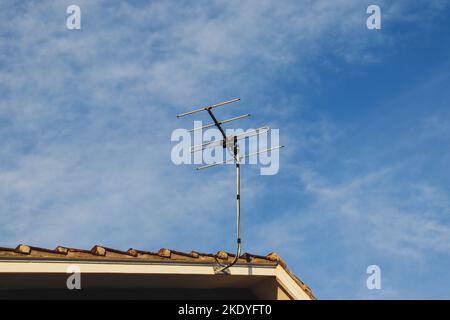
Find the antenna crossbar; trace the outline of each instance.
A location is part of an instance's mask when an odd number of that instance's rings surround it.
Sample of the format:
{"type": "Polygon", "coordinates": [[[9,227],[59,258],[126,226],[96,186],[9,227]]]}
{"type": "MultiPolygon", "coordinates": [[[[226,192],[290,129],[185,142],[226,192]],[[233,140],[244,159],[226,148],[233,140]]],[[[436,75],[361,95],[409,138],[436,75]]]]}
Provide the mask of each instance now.
{"type": "MultiPolygon", "coordinates": [[[[211,140],[201,144],[192,146],[191,149],[191,153],[193,153],[199,151],[205,150],[205,149],[219,146],[223,144],[224,140],[211,140]]],[[[266,132],[271,129],[267,126],[256,129],[250,131],[235,135],[237,138],[237,140],[240,140],[256,136],[262,133],[266,132]]],[[[231,140],[234,136],[232,136],[225,139],[227,143],[231,140]]]]}
{"type": "Polygon", "coordinates": [[[179,118],[196,113],[203,111],[211,110],[212,109],[229,104],[239,101],[240,101],[240,98],[236,98],[228,101],[223,102],[213,105],[201,108],[191,111],[187,112],[177,115],[177,118],[179,118]]]}
{"type": "MultiPolygon", "coordinates": [[[[283,145],[279,146],[265,149],[261,151],[255,152],[242,156],[239,157],[239,160],[242,160],[250,157],[253,156],[268,152],[278,149],[280,149],[284,147],[283,145]]],[[[200,170],[205,169],[219,165],[235,162],[235,159],[230,159],[224,161],[210,164],[198,167],[197,166],[197,170],[200,170]]]]}
{"type": "Polygon", "coordinates": [[[210,127],[217,126],[218,128],[221,132],[225,139],[226,137],[225,133],[223,130],[221,126],[223,124],[242,119],[248,117],[250,117],[250,114],[247,114],[232,118],[226,120],[218,121],[214,116],[210,110],[208,110],[210,113],[212,120],[213,118],[214,123],[208,124],[200,127],[196,127],[192,129],[188,130],[188,132],[193,132],[198,130],[205,129],[210,127]]]}

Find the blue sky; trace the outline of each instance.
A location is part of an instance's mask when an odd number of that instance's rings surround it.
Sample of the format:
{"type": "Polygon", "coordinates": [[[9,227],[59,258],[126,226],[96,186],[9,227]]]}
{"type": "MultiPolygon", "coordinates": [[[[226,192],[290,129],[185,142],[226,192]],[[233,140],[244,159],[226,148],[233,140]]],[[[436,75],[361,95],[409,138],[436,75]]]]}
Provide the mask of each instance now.
{"type": "Polygon", "coordinates": [[[58,245],[89,248],[96,244],[122,249],[137,248],[157,251],[160,247],[208,252],[234,251],[234,172],[231,166],[199,173],[191,166],[174,166],[170,159],[172,129],[191,126],[191,119],[176,120],[175,115],[195,107],[239,97],[243,100],[235,108],[223,109],[222,117],[248,112],[255,117],[239,124],[254,127],[267,123],[280,130],[281,142],[288,147],[281,152],[281,166],[277,176],[260,176],[258,167],[243,167],[242,226],[244,251],[260,254],[276,251],[285,259],[290,269],[308,284],[319,298],[346,299],[450,298],[450,176],[448,172],[450,136],[450,18],[450,1],[363,1],[347,0],[325,1],[132,1],[128,2],[80,1],[1,1],[0,14],[0,246],[13,247],[20,243],[52,248],[58,245]],[[82,9],[82,30],[66,30],[66,7],[76,2],[82,9]],[[381,266],[382,290],[366,289],[366,267],[372,264],[381,266]],[[382,14],[382,30],[366,29],[367,5],[379,4],[382,14]]]}

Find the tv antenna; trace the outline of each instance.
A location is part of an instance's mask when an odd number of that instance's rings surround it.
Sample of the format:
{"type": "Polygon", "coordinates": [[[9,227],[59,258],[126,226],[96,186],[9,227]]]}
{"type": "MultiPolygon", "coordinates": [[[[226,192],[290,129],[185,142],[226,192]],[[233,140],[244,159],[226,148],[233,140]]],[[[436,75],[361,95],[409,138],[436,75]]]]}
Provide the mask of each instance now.
{"type": "Polygon", "coordinates": [[[199,151],[201,152],[206,149],[221,146],[229,151],[233,159],[197,167],[197,170],[205,169],[224,164],[234,162],[236,170],[236,217],[237,239],[237,244],[236,255],[231,263],[224,265],[219,264],[219,266],[216,271],[218,273],[224,272],[238,261],[241,253],[241,243],[240,220],[241,213],[240,206],[241,195],[240,192],[240,168],[241,160],[263,153],[282,148],[285,146],[277,146],[244,155],[241,155],[237,141],[259,135],[270,130],[269,126],[265,126],[239,134],[227,136],[222,126],[224,124],[245,118],[250,117],[250,114],[246,114],[225,120],[218,120],[213,113],[212,109],[240,101],[240,98],[234,99],[194,110],[177,115],[178,118],[194,114],[199,112],[206,111],[212,119],[213,123],[191,129],[189,132],[192,132],[216,126],[223,138],[222,140],[211,140],[199,145],[195,145],[191,147],[191,154],[199,151]]]}

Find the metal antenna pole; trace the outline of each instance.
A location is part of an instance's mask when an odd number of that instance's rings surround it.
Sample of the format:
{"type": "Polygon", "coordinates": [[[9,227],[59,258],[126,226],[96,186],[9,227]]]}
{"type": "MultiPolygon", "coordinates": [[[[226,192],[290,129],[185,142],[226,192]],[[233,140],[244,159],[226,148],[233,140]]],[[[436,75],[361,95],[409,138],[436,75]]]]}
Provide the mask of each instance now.
{"type": "Polygon", "coordinates": [[[236,216],[237,238],[237,251],[235,256],[232,262],[218,270],[218,272],[223,272],[235,264],[238,260],[240,256],[241,246],[240,223],[240,160],[239,149],[237,143],[237,136],[234,136],[233,143],[233,153],[235,162],[236,170],[236,216]]]}
{"type": "Polygon", "coordinates": [[[235,257],[235,261],[231,264],[233,265],[236,262],[240,255],[241,244],[240,219],[240,203],[241,199],[240,192],[240,160],[239,149],[237,145],[237,138],[235,135],[234,140],[235,159],[236,161],[236,215],[237,223],[236,221],[237,227],[237,253],[235,257]]]}

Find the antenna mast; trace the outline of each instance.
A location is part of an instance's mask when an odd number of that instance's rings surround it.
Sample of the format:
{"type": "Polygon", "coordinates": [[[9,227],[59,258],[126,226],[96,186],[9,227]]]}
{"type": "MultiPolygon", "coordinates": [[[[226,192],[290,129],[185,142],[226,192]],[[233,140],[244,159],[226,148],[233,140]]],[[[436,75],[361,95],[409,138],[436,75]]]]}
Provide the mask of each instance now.
{"type": "Polygon", "coordinates": [[[278,146],[241,156],[239,151],[238,140],[240,140],[261,134],[270,130],[270,128],[266,126],[248,132],[227,137],[222,125],[233,121],[242,119],[250,116],[250,114],[243,115],[226,120],[220,121],[216,118],[212,111],[213,109],[239,101],[241,100],[237,98],[234,99],[198,109],[177,115],[178,118],[204,111],[207,111],[213,122],[214,123],[188,130],[191,132],[215,126],[221,133],[223,137],[223,140],[219,141],[212,140],[202,144],[191,147],[191,153],[204,150],[208,148],[215,147],[222,145],[223,149],[227,148],[232,155],[232,159],[217,163],[210,164],[198,167],[197,170],[204,169],[231,162],[235,162],[236,176],[236,219],[237,245],[236,254],[232,262],[226,265],[221,265],[215,272],[224,272],[238,261],[241,254],[241,245],[240,218],[241,214],[240,209],[240,202],[241,198],[240,191],[240,165],[242,159],[255,155],[284,147],[285,146],[278,146]]]}

